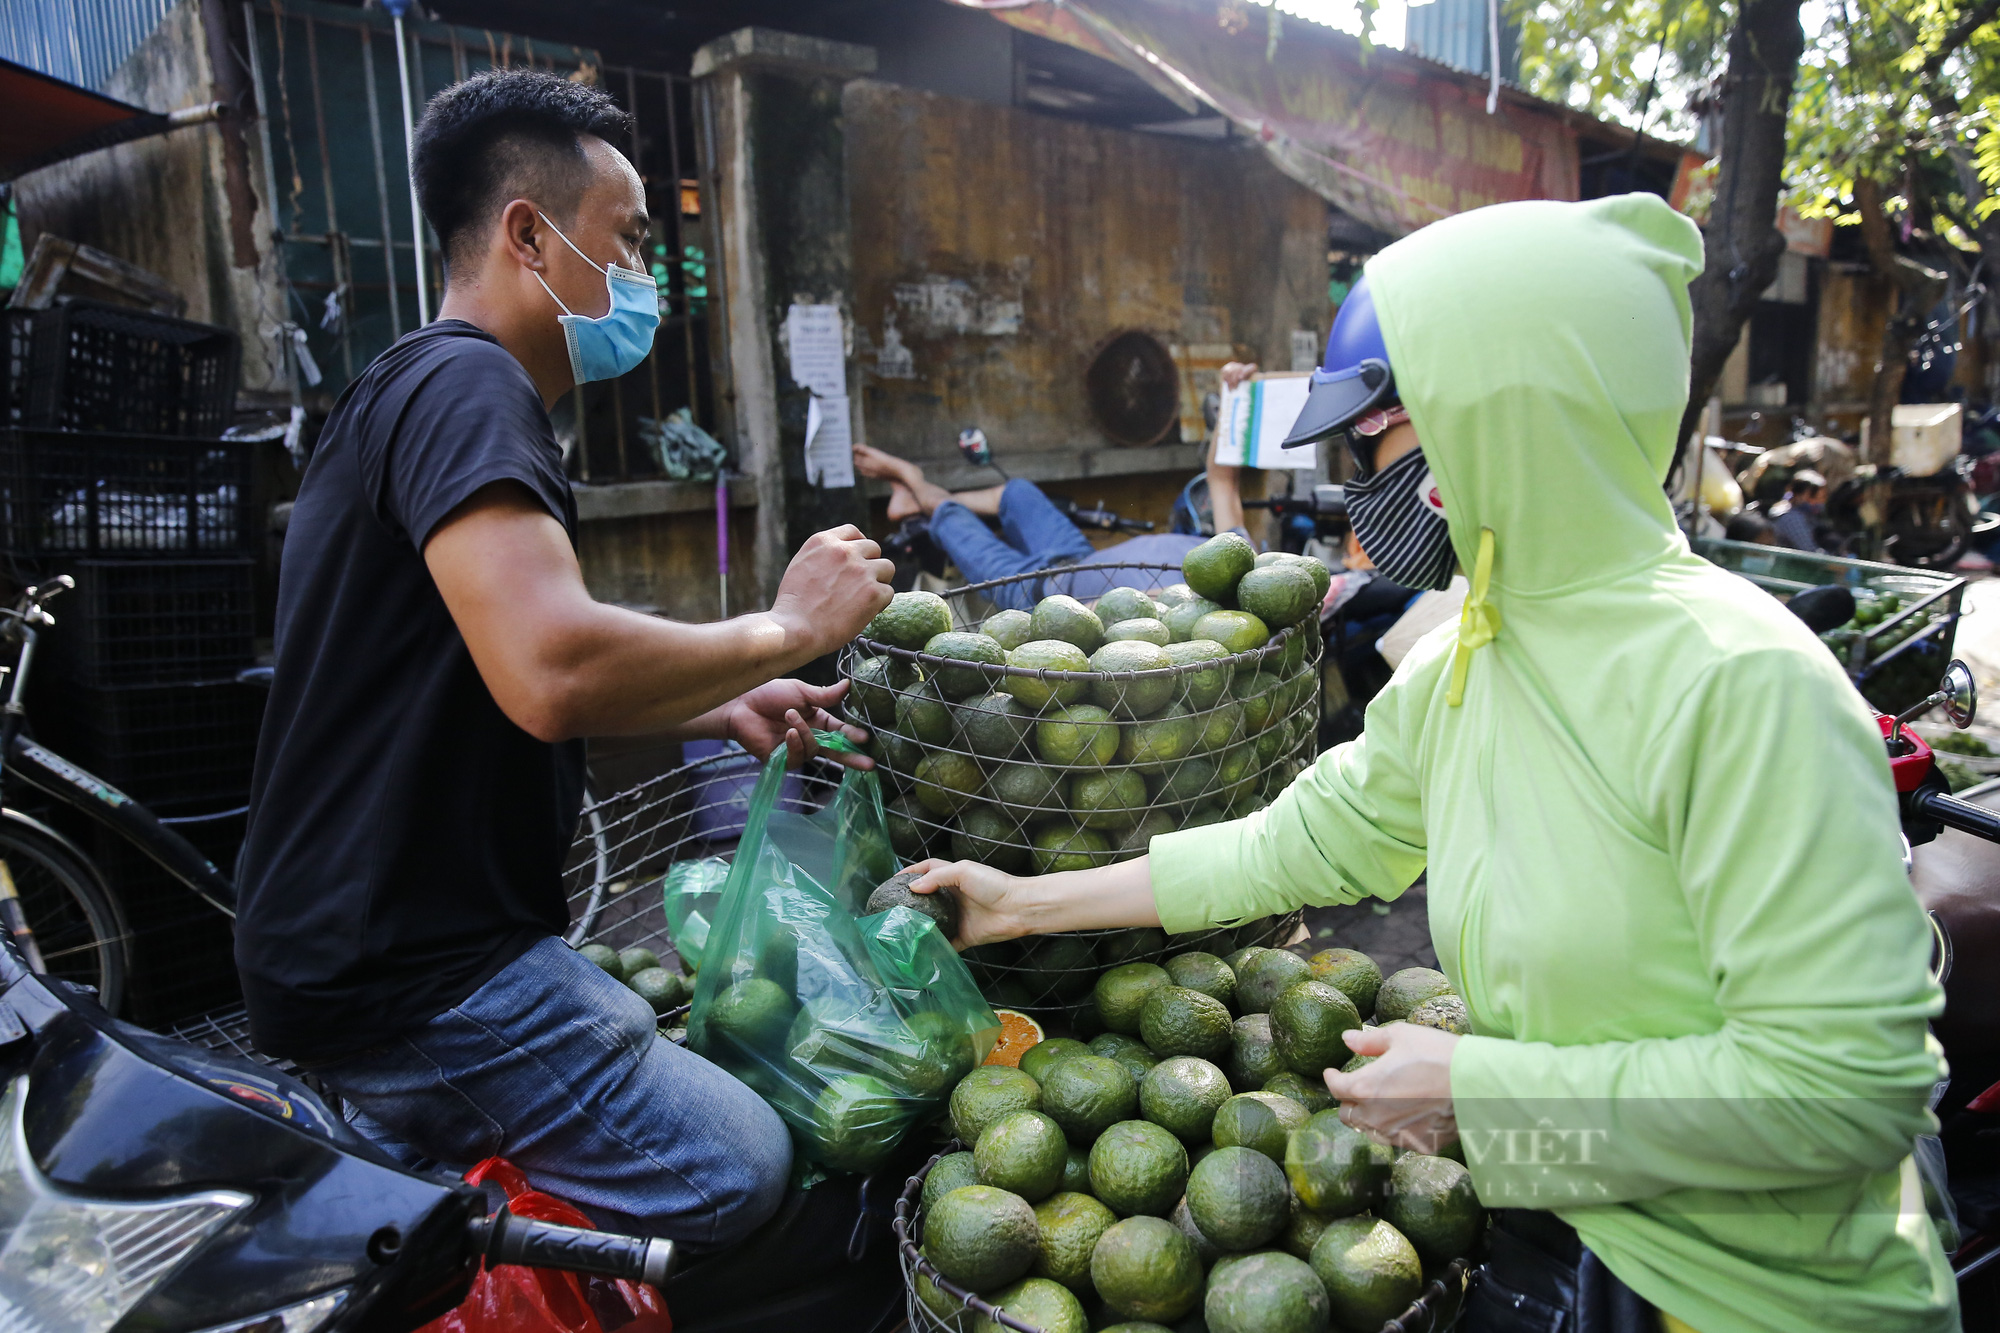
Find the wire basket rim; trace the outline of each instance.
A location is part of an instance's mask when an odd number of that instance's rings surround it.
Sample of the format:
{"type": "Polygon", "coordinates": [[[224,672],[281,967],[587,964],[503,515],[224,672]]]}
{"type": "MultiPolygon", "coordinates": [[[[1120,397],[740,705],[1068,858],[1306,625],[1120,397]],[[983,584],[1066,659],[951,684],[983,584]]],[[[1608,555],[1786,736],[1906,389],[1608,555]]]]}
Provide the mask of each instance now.
{"type": "MultiPolygon", "coordinates": [[[[1291,639],[1313,617],[1275,631],[1266,643],[1255,648],[1189,663],[1176,663],[1166,667],[1108,671],[1059,669],[978,662],[960,658],[941,657],[921,650],[906,649],[859,635],[851,643],[854,650],[865,644],[865,657],[892,657],[925,666],[976,671],[985,676],[1022,677],[1061,682],[1086,682],[1167,679],[1228,666],[1232,669],[1253,659],[1260,661],[1287,648],[1291,639]]],[[[954,632],[978,633],[974,630],[954,632]]]]}

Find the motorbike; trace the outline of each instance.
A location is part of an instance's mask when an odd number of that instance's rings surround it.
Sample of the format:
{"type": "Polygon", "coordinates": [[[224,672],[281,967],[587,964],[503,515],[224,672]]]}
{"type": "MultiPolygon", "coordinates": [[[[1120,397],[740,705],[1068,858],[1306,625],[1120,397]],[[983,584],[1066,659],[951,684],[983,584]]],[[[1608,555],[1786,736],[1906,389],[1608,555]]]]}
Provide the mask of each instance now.
{"type": "Polygon", "coordinates": [[[305,1080],[270,1065],[150,1032],[108,1016],[89,987],[33,972],[12,939],[0,933],[0,1326],[65,1333],[152,1328],[227,1333],[407,1333],[461,1304],[482,1264],[513,1264],[656,1287],[680,1330],[779,1333],[802,1327],[875,1333],[901,1319],[902,1294],[888,1222],[896,1192],[924,1151],[919,1145],[867,1178],[841,1177],[789,1192],[777,1216],[741,1244],[723,1252],[685,1257],[673,1242],[518,1217],[494,1190],[404,1168],[354,1131],[305,1080]]]}
{"type": "Polygon", "coordinates": [[[1791,444],[1768,450],[1726,442],[1720,447],[1737,458],[1749,510],[1767,513],[1782,500],[1792,472],[1803,465],[1815,467],[1831,481],[1818,527],[1821,543],[1832,553],[1892,561],[1909,567],[1950,569],[1995,525],[1981,520],[1979,458],[1962,452],[1934,474],[1914,475],[1892,466],[1854,465],[1852,446],[1820,436],[1804,418],[1793,418],[1791,444]],[[1834,452],[1844,461],[1832,467],[1834,452]]]}
{"type": "Polygon", "coordinates": [[[1991,856],[1973,850],[1980,844],[2000,844],[2000,812],[1952,794],[1937,769],[1932,747],[1906,726],[1911,719],[1937,707],[1961,730],[1975,720],[1976,692],[1971,672],[1962,662],[1953,661],[1936,692],[1895,716],[1878,715],[1897,794],[1915,885],[1931,919],[1935,938],[1933,972],[1947,993],[1947,1010],[1933,1025],[1950,1063],[1952,1075],[1933,1102],[1941,1124],[1940,1144],[1947,1184],[1960,1230],[1950,1256],[1967,1310],[1967,1327],[1974,1326],[1971,1280],[2000,1274],[2000,1122],[2000,1059],[1994,1049],[1990,976],[1953,976],[1957,962],[1991,955],[1991,891],[1970,881],[1992,881],[1991,856]],[[1982,873],[1963,874],[1967,855],[1986,862],[1982,873]],[[1952,842],[1953,835],[1967,835],[1977,843],[1952,842]]]}
{"type": "Polygon", "coordinates": [[[413,1329],[462,1301],[482,1259],[662,1285],[676,1267],[673,1243],[524,1219],[489,1207],[483,1192],[453,1180],[407,1172],[349,1129],[302,1081],[267,1067],[197,1049],[112,1019],[83,986],[34,974],[9,938],[0,949],[0,1057],[7,1078],[0,1105],[0,1304],[9,1327],[100,1333],[115,1326],[295,1333],[413,1329]]]}

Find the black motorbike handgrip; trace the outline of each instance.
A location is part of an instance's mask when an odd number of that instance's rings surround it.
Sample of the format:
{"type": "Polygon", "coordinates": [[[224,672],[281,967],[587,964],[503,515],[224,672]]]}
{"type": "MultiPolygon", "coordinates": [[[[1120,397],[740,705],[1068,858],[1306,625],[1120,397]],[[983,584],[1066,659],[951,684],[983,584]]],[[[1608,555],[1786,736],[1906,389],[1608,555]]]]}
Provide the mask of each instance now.
{"type": "Polygon", "coordinates": [[[1942,792],[1923,790],[1910,797],[1912,804],[1919,815],[1951,828],[1991,841],[2000,842],[2000,815],[1983,807],[1942,792]]]}
{"type": "Polygon", "coordinates": [[[472,1224],[473,1249],[494,1262],[602,1275],[661,1286],[666,1282],[675,1261],[675,1247],[671,1241],[623,1235],[519,1218],[504,1208],[489,1218],[476,1219],[472,1224]]]}

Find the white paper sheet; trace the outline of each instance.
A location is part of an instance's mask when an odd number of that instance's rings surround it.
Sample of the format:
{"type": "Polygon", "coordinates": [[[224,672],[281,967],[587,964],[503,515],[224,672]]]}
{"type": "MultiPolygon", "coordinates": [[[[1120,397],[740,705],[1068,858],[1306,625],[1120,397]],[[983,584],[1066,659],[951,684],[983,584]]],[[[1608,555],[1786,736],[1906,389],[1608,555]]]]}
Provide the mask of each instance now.
{"type": "Polygon", "coordinates": [[[1311,443],[1287,450],[1280,447],[1303,409],[1310,391],[1310,374],[1259,376],[1253,383],[1252,411],[1246,449],[1251,465],[1262,469],[1312,470],[1318,468],[1317,443],[1311,443]]]}
{"type": "Polygon", "coordinates": [[[822,398],[845,397],[846,393],[842,320],[838,306],[791,304],[787,314],[787,337],[791,380],[822,398]]]}
{"type": "Polygon", "coordinates": [[[832,488],[852,487],[855,483],[849,401],[845,395],[821,397],[815,394],[809,402],[805,454],[807,478],[812,484],[832,488]]]}
{"type": "Polygon", "coordinates": [[[1316,443],[1287,450],[1280,447],[1303,406],[1310,389],[1310,376],[1294,375],[1257,376],[1235,390],[1223,389],[1218,410],[1216,463],[1270,470],[1316,470],[1318,462],[1316,443]]]}

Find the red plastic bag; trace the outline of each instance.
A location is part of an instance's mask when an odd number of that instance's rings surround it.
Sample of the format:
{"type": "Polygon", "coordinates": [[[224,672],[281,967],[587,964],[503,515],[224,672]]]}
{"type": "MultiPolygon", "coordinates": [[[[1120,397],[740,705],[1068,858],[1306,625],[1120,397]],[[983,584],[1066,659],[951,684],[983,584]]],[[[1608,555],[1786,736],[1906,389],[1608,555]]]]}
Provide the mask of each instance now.
{"type": "MultiPolygon", "coordinates": [[[[482,1268],[463,1303],[422,1328],[418,1333],[672,1333],[672,1319],[658,1293],[646,1284],[505,1264],[482,1268]]],[[[477,1186],[490,1181],[503,1188],[515,1217],[593,1229],[595,1224],[570,1204],[532,1188],[520,1170],[501,1158],[488,1158],[465,1173],[467,1183],[477,1186]]]]}

